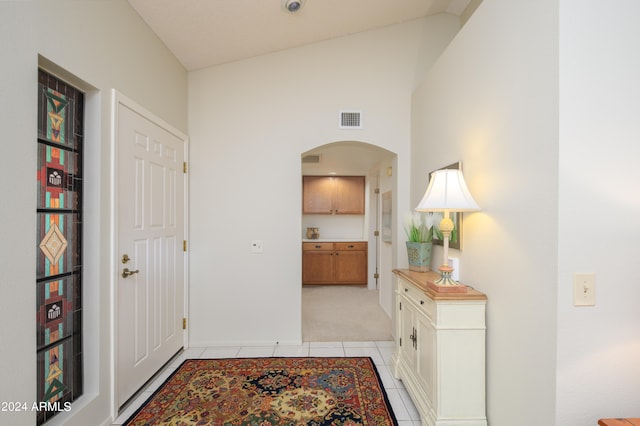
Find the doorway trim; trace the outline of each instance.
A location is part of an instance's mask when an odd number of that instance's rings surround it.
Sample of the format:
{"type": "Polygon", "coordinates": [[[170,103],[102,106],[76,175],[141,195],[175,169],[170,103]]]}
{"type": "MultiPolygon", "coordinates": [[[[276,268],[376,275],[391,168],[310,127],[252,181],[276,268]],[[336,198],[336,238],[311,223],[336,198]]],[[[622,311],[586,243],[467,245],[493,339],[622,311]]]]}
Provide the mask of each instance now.
{"type": "MultiPolygon", "coordinates": [[[[184,233],[185,237],[184,264],[184,317],[189,319],[189,261],[187,245],[189,238],[189,176],[187,168],[189,156],[189,140],[188,136],[134,101],[112,88],[111,94],[110,153],[110,164],[109,177],[111,190],[109,195],[110,213],[110,233],[109,276],[111,302],[110,307],[110,325],[111,329],[110,338],[111,343],[110,347],[111,367],[110,381],[111,385],[111,413],[112,419],[116,419],[120,408],[118,403],[117,392],[118,387],[117,378],[118,367],[117,362],[117,344],[118,340],[117,327],[118,273],[120,266],[117,262],[118,258],[118,197],[116,175],[118,168],[117,160],[118,150],[118,109],[120,105],[129,108],[148,120],[163,128],[183,141],[184,147],[185,170],[184,183],[184,233]]],[[[189,339],[189,330],[187,326],[183,331],[183,348],[187,350],[189,339]]]]}

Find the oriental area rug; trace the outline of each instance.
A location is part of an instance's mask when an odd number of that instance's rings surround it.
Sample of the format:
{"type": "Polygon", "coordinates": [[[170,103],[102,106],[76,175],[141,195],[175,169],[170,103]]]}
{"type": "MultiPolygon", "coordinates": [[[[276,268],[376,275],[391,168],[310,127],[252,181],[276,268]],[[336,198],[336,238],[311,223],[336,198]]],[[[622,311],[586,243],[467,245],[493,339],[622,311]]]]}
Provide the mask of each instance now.
{"type": "Polygon", "coordinates": [[[229,425],[284,426],[308,425],[313,426],[355,426],[360,425],[383,426],[397,424],[376,368],[370,357],[364,357],[330,358],[249,358],[227,359],[193,359],[185,361],[176,371],[125,424],[129,426],[156,425],[206,425],[225,426],[229,425]]]}

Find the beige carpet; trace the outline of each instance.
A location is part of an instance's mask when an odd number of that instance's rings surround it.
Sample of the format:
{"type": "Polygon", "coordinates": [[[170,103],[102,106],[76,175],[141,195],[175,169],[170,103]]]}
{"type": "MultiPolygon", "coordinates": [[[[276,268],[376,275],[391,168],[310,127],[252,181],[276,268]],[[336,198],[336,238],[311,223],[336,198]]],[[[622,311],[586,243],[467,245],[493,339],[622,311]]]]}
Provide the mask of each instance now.
{"type": "Polygon", "coordinates": [[[302,293],[302,323],[303,341],[307,342],[320,341],[387,341],[392,340],[392,324],[391,320],[379,305],[379,296],[377,290],[370,290],[365,287],[355,286],[346,286],[329,285],[325,286],[303,286],[302,293]]]}

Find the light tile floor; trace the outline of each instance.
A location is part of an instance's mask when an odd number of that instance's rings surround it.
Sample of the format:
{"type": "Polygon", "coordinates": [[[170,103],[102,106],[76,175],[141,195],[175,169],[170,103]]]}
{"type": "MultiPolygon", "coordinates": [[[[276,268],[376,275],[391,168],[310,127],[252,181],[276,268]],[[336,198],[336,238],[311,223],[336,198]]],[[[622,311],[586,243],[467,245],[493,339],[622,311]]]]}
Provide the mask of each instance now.
{"type": "Polygon", "coordinates": [[[375,364],[390,402],[399,426],[421,426],[419,415],[401,381],[394,379],[391,372],[391,359],[394,349],[394,342],[306,342],[299,346],[230,347],[189,348],[181,354],[149,385],[136,398],[120,415],[112,425],[121,425],[138,409],[184,360],[195,358],[223,358],[264,357],[335,356],[370,356],[375,364]]]}

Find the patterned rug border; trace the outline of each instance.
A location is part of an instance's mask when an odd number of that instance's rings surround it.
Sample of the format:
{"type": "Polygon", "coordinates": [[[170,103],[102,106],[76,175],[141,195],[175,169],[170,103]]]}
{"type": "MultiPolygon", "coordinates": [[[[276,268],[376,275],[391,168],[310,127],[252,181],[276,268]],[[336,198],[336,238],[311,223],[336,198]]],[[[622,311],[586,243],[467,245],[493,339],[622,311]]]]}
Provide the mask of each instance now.
{"type": "Polygon", "coordinates": [[[398,426],[398,422],[392,407],[385,388],[376,365],[372,358],[368,356],[360,356],[340,357],[330,356],[328,357],[249,357],[227,358],[193,358],[185,359],[141,405],[122,423],[122,426],[127,426],[164,388],[184,366],[186,363],[194,361],[218,361],[272,359],[344,359],[349,360],[368,359],[376,378],[385,404],[392,422],[392,426],[398,426]]]}

